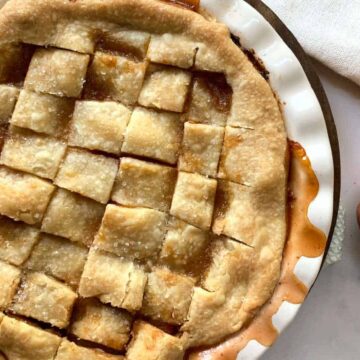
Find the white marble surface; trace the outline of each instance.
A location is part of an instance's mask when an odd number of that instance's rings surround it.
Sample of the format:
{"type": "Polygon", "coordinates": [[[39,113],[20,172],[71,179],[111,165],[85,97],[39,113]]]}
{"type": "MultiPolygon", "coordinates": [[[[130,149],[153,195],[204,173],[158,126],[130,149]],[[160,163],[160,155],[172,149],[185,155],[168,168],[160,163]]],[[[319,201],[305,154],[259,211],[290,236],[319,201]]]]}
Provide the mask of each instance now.
{"type": "Polygon", "coordinates": [[[356,223],[355,212],[356,206],[360,199],[360,87],[341,77],[321,65],[315,64],[331,104],[338,131],[340,144],[342,168],[342,199],[346,212],[346,224],[344,250],[342,261],[323,270],[310,294],[295,320],[281,336],[277,342],[261,359],[268,360],[360,360],[360,232],[356,223]]]}

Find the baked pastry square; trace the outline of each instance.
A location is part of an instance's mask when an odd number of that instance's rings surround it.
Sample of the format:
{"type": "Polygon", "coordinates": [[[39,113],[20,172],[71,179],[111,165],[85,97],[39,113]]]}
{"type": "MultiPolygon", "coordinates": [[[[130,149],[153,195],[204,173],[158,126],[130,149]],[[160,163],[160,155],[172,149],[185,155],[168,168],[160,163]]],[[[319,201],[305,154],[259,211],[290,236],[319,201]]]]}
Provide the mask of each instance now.
{"type": "Polygon", "coordinates": [[[53,360],[55,356],[61,341],[61,337],[28,324],[22,321],[6,316],[5,315],[0,325],[0,350],[8,359],[21,360],[53,360]]]}
{"type": "MultiPolygon", "coordinates": [[[[50,45],[58,48],[66,49],[81,53],[90,54],[94,52],[96,37],[94,33],[94,30],[91,26],[88,21],[80,21],[76,19],[72,18],[65,17],[65,18],[56,19],[57,32],[51,41],[50,45]]],[[[27,40],[32,43],[36,41],[27,40]]],[[[38,45],[42,45],[38,41],[38,45]]]]}
{"type": "Polygon", "coordinates": [[[12,127],[8,136],[4,144],[0,159],[0,163],[15,169],[53,180],[55,177],[66,150],[66,146],[63,142],[50,137],[34,133],[28,130],[12,127]]]}
{"type": "Polygon", "coordinates": [[[59,328],[65,328],[68,326],[73,306],[77,296],[69,287],[41,273],[28,273],[22,280],[20,287],[13,301],[11,309],[14,313],[25,316],[30,317],[43,322],[48,323],[59,328]]]}
{"type": "Polygon", "coordinates": [[[48,233],[64,237],[76,242],[79,242],[88,246],[93,242],[94,237],[100,226],[101,220],[105,210],[105,206],[92,200],[71,192],[64,189],[58,188],[50,201],[43,220],[41,230],[48,233]]]}
{"type": "Polygon", "coordinates": [[[131,158],[122,158],[120,162],[120,167],[112,194],[112,200],[122,205],[138,207],[147,207],[166,212],[169,211],[177,177],[177,171],[173,168],[131,158]]]}
{"type": "Polygon", "coordinates": [[[69,139],[69,145],[86,148],[92,150],[98,150],[119,155],[123,141],[125,130],[131,115],[131,111],[126,107],[119,103],[106,101],[107,102],[89,101],[78,101],[75,106],[69,139]]]}
{"type": "Polygon", "coordinates": [[[195,227],[181,220],[171,217],[168,226],[168,230],[162,247],[160,259],[161,263],[165,264],[170,268],[176,271],[195,275],[203,270],[206,250],[210,240],[210,235],[208,232],[195,227]]]}
{"type": "Polygon", "coordinates": [[[139,310],[142,305],[143,295],[147,277],[142,268],[131,261],[125,260],[112,254],[98,250],[93,247],[90,251],[81,279],[79,290],[79,294],[83,297],[98,297],[104,303],[108,303],[115,307],[123,308],[131,312],[139,310]]]}
{"type": "Polygon", "coordinates": [[[201,175],[182,172],[180,172],[178,178],[171,207],[170,214],[181,219],[186,222],[205,230],[210,228],[212,219],[217,182],[216,180],[207,178],[201,175]]]}
{"type": "Polygon", "coordinates": [[[21,272],[17,267],[8,264],[4,262],[0,261],[0,282],[1,286],[0,299],[0,310],[6,309],[10,304],[17,290],[18,286],[20,282],[21,272]]]}
{"type": "Polygon", "coordinates": [[[148,276],[148,281],[145,289],[145,293],[141,313],[155,320],[171,324],[179,325],[185,322],[191,300],[192,292],[195,282],[191,277],[180,275],[165,268],[155,268],[148,276]]]}
{"type": "Polygon", "coordinates": [[[255,199],[254,190],[248,187],[239,184],[226,181],[219,181],[217,197],[218,199],[217,206],[214,217],[213,231],[220,236],[222,234],[241,241],[249,245],[253,245],[256,225],[256,208],[254,204],[255,199]]]}
{"type": "Polygon", "coordinates": [[[179,169],[183,171],[198,173],[205,176],[216,177],[220,155],[222,147],[224,134],[224,128],[220,127],[200,124],[185,123],[183,143],[181,153],[179,160],[179,169]]]}
{"type": "Polygon", "coordinates": [[[76,192],[84,196],[104,204],[109,200],[111,191],[114,183],[118,167],[118,162],[117,160],[100,155],[93,154],[89,152],[72,148],[68,150],[55,180],[55,184],[68,190],[76,192]]]}
{"type": "Polygon", "coordinates": [[[71,99],[59,97],[47,94],[41,94],[31,91],[23,89],[20,93],[19,98],[16,104],[14,112],[11,118],[10,123],[19,127],[26,128],[37,132],[55,136],[61,136],[66,129],[72,113],[74,105],[74,101],[71,99]]]}
{"type": "Polygon", "coordinates": [[[128,208],[109,204],[106,209],[100,229],[94,241],[94,245],[102,249],[110,252],[127,259],[147,260],[151,261],[155,259],[160,251],[162,242],[165,234],[167,215],[159,211],[145,208],[128,208]]]}
{"type": "Polygon", "coordinates": [[[111,355],[106,353],[101,350],[97,349],[86,348],[81,346],[79,346],[74,343],[67,340],[63,340],[57,352],[56,356],[54,360],[85,360],[83,359],[90,360],[122,360],[126,359],[122,356],[116,355],[111,355]]]}
{"type": "Polygon", "coordinates": [[[42,272],[54,277],[69,284],[70,286],[75,287],[78,285],[86,260],[88,249],[85,247],[62,238],[44,234],[42,234],[39,241],[35,246],[28,261],[26,262],[25,267],[33,271],[42,272]]]}
{"type": "Polygon", "coordinates": [[[134,323],[133,332],[133,338],[129,345],[127,353],[127,360],[137,360],[143,358],[144,354],[146,354],[146,360],[182,360],[184,355],[185,350],[180,339],[170,335],[155,327],[143,321],[138,321],[134,323]]]}
{"type": "Polygon", "coordinates": [[[13,265],[20,266],[26,261],[39,237],[39,231],[36,227],[29,226],[20,222],[16,222],[6,217],[0,217],[0,259],[13,265]]]}
{"type": "Polygon", "coordinates": [[[211,125],[222,126],[226,125],[229,112],[231,108],[232,92],[231,88],[228,84],[223,74],[210,73],[206,72],[203,73],[199,72],[194,77],[193,87],[190,98],[190,103],[188,113],[188,118],[191,122],[211,125]]]}
{"type": "Polygon", "coordinates": [[[66,50],[58,49],[38,49],[33,55],[24,84],[25,88],[37,92],[47,93],[60,96],[71,97],[79,97],[81,94],[90,58],[89,55],[82,54],[66,50]]]}
{"type": "Polygon", "coordinates": [[[166,112],[158,112],[151,110],[138,107],[133,112],[127,129],[123,146],[122,151],[126,153],[152,158],[158,160],[172,164],[176,164],[183,134],[183,124],[180,115],[166,112]]]}
{"type": "Polygon", "coordinates": [[[225,132],[224,144],[221,156],[218,177],[245,185],[254,187],[264,181],[264,179],[269,179],[274,176],[275,169],[283,167],[284,158],[278,153],[276,147],[270,144],[268,137],[258,133],[257,130],[238,128],[227,126],[225,132]]]}
{"type": "Polygon", "coordinates": [[[31,225],[40,223],[55,187],[47,182],[32,175],[25,174],[14,171],[0,165],[0,214],[5,215],[16,220],[20,220],[31,225]]]}
{"type": "Polygon", "coordinates": [[[147,55],[151,62],[156,63],[175,66],[176,67],[187,69],[191,68],[194,64],[197,47],[196,43],[188,39],[184,36],[171,34],[170,33],[159,35],[152,35],[147,55]]]}
{"type": "Polygon", "coordinates": [[[191,73],[181,69],[163,66],[152,65],[147,72],[139,98],[139,104],[145,107],[150,107],[162,110],[171,111],[180,113],[183,111],[188,92],[190,87],[191,79],[191,73]]]}
{"type": "Polygon", "coordinates": [[[19,93],[19,89],[13,86],[5,85],[0,85],[0,101],[1,105],[0,112],[0,126],[3,125],[7,124],[12,115],[19,93]]]}
{"type": "Polygon", "coordinates": [[[118,309],[105,305],[93,298],[89,299],[82,299],[76,306],[70,330],[71,333],[82,339],[103,345],[116,350],[123,350],[129,339],[132,322],[130,314],[123,310],[118,309]]]}
{"type": "Polygon", "coordinates": [[[96,52],[93,60],[89,68],[85,93],[85,98],[104,99],[109,99],[121,102],[126,105],[133,105],[137,102],[144,79],[145,73],[147,66],[147,62],[135,62],[125,57],[101,52],[96,52]]]}

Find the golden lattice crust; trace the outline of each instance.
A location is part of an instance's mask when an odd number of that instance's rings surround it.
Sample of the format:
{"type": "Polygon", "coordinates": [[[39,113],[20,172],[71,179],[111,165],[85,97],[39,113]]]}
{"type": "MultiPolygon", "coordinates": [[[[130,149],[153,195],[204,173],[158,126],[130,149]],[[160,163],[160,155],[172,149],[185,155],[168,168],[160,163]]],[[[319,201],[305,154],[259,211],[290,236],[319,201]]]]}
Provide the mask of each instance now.
{"type": "Polygon", "coordinates": [[[122,308],[132,312],[140,310],[142,306],[144,290],[147,280],[147,276],[143,269],[132,261],[126,260],[107,252],[99,250],[91,249],[81,278],[79,289],[80,295],[85,298],[92,297],[97,297],[105,304],[110,304],[114,307],[122,308]]]}
{"type": "Polygon", "coordinates": [[[197,272],[203,266],[202,261],[205,257],[206,252],[211,236],[208,232],[198,228],[172,216],[168,223],[168,228],[162,247],[160,259],[162,263],[171,269],[183,273],[197,272]]]}
{"type": "Polygon", "coordinates": [[[18,291],[13,300],[13,304],[11,305],[11,309],[14,313],[25,316],[48,323],[59,328],[64,328],[68,326],[70,319],[72,308],[77,297],[76,293],[72,291],[69,287],[53,279],[42,273],[29,273],[23,279],[18,291]]]}
{"type": "Polygon", "coordinates": [[[35,246],[29,258],[25,264],[26,268],[31,270],[48,274],[74,287],[76,287],[79,282],[86,261],[87,253],[87,248],[66,239],[53,236],[52,235],[42,234],[39,241],[35,246]]]}
{"type": "Polygon", "coordinates": [[[170,212],[173,215],[189,223],[202,229],[209,229],[211,224],[217,183],[216,181],[197,174],[188,173],[184,172],[180,172],[179,174],[170,212]]]}
{"type": "Polygon", "coordinates": [[[16,267],[8,264],[4,262],[0,261],[0,277],[1,285],[0,306],[0,310],[4,310],[10,305],[15,294],[20,281],[21,271],[16,267]]]}
{"type": "Polygon", "coordinates": [[[154,260],[160,248],[166,229],[166,214],[156,210],[145,208],[130,208],[111,204],[107,206],[101,226],[94,242],[95,245],[102,249],[115,254],[126,259],[135,260],[154,260]]]}
{"type": "Polygon", "coordinates": [[[46,93],[60,96],[73,97],[77,97],[80,95],[85,78],[87,67],[89,60],[89,56],[72,52],[66,50],[54,49],[40,49],[35,52],[31,61],[25,81],[24,85],[26,89],[42,93],[46,93]]]}
{"type": "Polygon", "coordinates": [[[190,305],[192,292],[195,282],[192,278],[174,273],[164,268],[156,268],[149,275],[147,285],[145,290],[143,306],[141,311],[144,315],[156,320],[171,324],[181,324],[185,322],[188,311],[190,305]]]}
{"type": "Polygon", "coordinates": [[[48,205],[51,195],[55,189],[53,185],[43,180],[32,175],[16,172],[6,167],[0,166],[0,213],[9,217],[15,220],[20,220],[28,224],[39,224],[41,221],[48,205]]]}
{"type": "Polygon", "coordinates": [[[166,212],[169,211],[177,177],[177,172],[175,168],[156,164],[152,164],[148,162],[125,157],[121,159],[120,167],[116,182],[113,191],[112,200],[123,205],[136,207],[143,206],[166,212]]]}
{"type": "Polygon", "coordinates": [[[131,315],[125,311],[108,306],[101,303],[97,300],[92,298],[90,299],[84,299],[79,302],[74,312],[74,319],[70,329],[71,333],[82,339],[94,342],[116,350],[123,350],[129,339],[132,321],[131,315]]]}
{"type": "Polygon", "coordinates": [[[26,130],[18,128],[10,128],[8,136],[4,144],[0,159],[0,164],[5,165],[11,168],[29,173],[44,178],[54,180],[56,174],[66,151],[66,145],[62,142],[50,137],[44,136],[39,134],[35,134],[26,130]]]}
{"type": "Polygon", "coordinates": [[[96,349],[91,349],[84,347],[76,345],[76,344],[66,340],[63,340],[60,346],[56,356],[55,360],[85,360],[83,359],[92,360],[122,360],[125,358],[121,356],[110,355],[100,350],[96,349]]]}
{"type": "Polygon", "coordinates": [[[89,349],[85,347],[79,346],[67,340],[63,340],[56,355],[55,360],[85,360],[83,359],[92,360],[124,360],[124,357],[119,355],[110,355],[101,350],[95,349],[89,349]]]}
{"type": "Polygon", "coordinates": [[[53,360],[61,341],[60,337],[30,325],[24,322],[5,316],[0,321],[0,347],[2,352],[6,355],[8,359],[13,359],[32,360],[35,358],[41,360],[53,360]]]}
{"type": "Polygon", "coordinates": [[[12,265],[21,266],[27,259],[30,256],[31,252],[39,237],[39,230],[35,227],[26,225],[26,224],[16,222],[5,217],[0,217],[0,259],[7,262],[12,265]]]}
{"type": "Polygon", "coordinates": [[[64,189],[58,188],[55,192],[48,206],[43,219],[41,230],[47,233],[60,236],[85,245],[90,246],[93,240],[95,234],[100,226],[101,220],[105,211],[105,206],[90,199],[64,189]]]}
{"type": "Polygon", "coordinates": [[[12,86],[4,85],[0,85],[0,102],[2,105],[0,111],[0,125],[2,125],[6,124],[9,119],[11,118],[15,104],[17,100],[19,94],[19,90],[16,88],[12,86]]]}
{"type": "Polygon", "coordinates": [[[156,111],[139,107],[134,110],[131,117],[129,125],[126,131],[124,144],[122,150],[126,153],[134,155],[146,157],[162,161],[171,164],[175,164],[178,158],[182,135],[182,124],[179,114],[167,112],[156,112],[156,111]]]}
{"type": "Polygon", "coordinates": [[[73,99],[57,97],[49,94],[43,94],[37,93],[23,89],[20,93],[14,112],[11,117],[10,124],[23,128],[30,129],[36,132],[56,136],[61,136],[63,133],[70,118],[73,107],[73,99]]]}
{"type": "Polygon", "coordinates": [[[182,153],[179,160],[179,169],[184,171],[201,174],[205,176],[216,177],[220,155],[223,143],[224,135],[224,128],[215,126],[211,126],[200,124],[185,123],[182,153]]]}
{"type": "Polygon", "coordinates": [[[165,360],[169,359],[176,360],[182,360],[184,353],[184,348],[180,339],[172,336],[151,325],[141,321],[139,321],[134,324],[133,331],[133,338],[128,348],[127,357],[128,360],[136,360],[144,357],[145,353],[146,359],[153,360],[165,360]]]}
{"type": "Polygon", "coordinates": [[[76,103],[71,128],[71,132],[69,136],[69,143],[74,146],[86,148],[90,150],[97,150],[116,154],[120,153],[126,127],[130,118],[131,114],[130,110],[121,104],[114,102],[80,101],[76,103]]]}
{"type": "Polygon", "coordinates": [[[0,309],[0,351],[11,360],[120,359],[181,360],[188,348],[213,344],[242,328],[271,296],[278,280],[286,232],[286,132],[278,103],[269,85],[230,38],[228,29],[216,22],[211,22],[194,12],[156,0],[10,0],[0,13],[0,309]]]}

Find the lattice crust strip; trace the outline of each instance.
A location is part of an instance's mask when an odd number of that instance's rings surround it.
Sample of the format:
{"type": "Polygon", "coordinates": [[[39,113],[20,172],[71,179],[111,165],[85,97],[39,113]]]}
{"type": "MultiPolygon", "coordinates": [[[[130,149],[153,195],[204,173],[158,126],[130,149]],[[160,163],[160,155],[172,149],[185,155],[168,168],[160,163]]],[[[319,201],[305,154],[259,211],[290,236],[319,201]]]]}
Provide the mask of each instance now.
{"type": "Polygon", "coordinates": [[[239,273],[228,274],[242,284],[241,297],[246,293],[253,250],[256,225],[254,213],[257,199],[255,168],[269,166],[264,154],[252,154],[252,148],[256,142],[266,141],[253,130],[230,126],[227,122],[231,110],[232,90],[223,73],[201,71],[202,56],[197,44],[184,37],[168,34],[158,35],[115,28],[103,35],[94,46],[83,28],[81,42],[71,38],[82,25],[74,25],[74,29],[64,25],[64,32],[51,47],[24,45],[12,47],[11,59],[0,54],[0,130],[2,134],[0,144],[0,269],[1,288],[0,312],[0,349],[10,359],[121,359],[126,350],[128,360],[139,360],[146,351],[151,359],[181,359],[185,350],[180,336],[184,331],[190,344],[197,342],[192,338],[204,297],[227,296],[233,290],[216,281],[223,270],[220,257],[239,260],[239,273]],[[30,53],[28,63],[17,73],[16,86],[7,71],[23,56],[30,53]],[[71,342],[76,338],[87,341],[102,349],[91,349],[71,342]],[[50,326],[61,330],[69,339],[44,329],[50,326]]]}

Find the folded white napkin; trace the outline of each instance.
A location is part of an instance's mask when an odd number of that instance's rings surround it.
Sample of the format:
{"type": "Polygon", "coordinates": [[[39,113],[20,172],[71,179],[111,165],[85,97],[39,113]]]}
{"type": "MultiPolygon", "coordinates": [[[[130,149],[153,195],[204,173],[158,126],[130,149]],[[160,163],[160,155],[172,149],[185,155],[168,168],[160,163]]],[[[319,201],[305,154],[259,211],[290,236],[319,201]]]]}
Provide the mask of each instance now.
{"type": "Polygon", "coordinates": [[[309,55],[320,61],[335,71],[348,78],[360,85],[360,0],[263,0],[281,19],[295,35],[309,55]]]}

